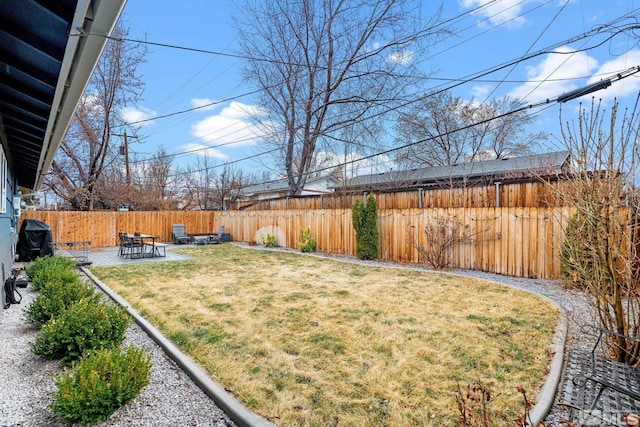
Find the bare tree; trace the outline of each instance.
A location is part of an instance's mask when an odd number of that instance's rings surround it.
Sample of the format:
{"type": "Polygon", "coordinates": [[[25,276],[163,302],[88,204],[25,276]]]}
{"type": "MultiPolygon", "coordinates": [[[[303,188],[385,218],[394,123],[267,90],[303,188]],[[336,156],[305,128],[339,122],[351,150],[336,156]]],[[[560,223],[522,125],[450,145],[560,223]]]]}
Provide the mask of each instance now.
{"type": "MultiPolygon", "coordinates": [[[[119,161],[114,135],[114,130],[125,124],[121,112],[122,108],[139,100],[144,88],[141,76],[137,74],[137,68],[144,60],[146,50],[144,46],[134,43],[109,40],[90,80],[85,94],[80,101],[73,118],[68,132],[62,143],[45,184],[74,209],[89,210],[108,205],[107,196],[104,201],[100,189],[114,187],[101,184],[101,180],[109,180],[104,176],[109,166],[119,161]]],[[[127,38],[129,30],[121,20],[116,26],[112,34],[114,38],[127,38]]],[[[112,180],[123,174],[119,174],[109,178],[112,180]]]]}
{"type": "Polygon", "coordinates": [[[215,178],[215,173],[214,169],[216,166],[215,162],[205,153],[202,157],[198,157],[195,164],[187,167],[184,173],[184,182],[186,191],[185,196],[185,209],[198,209],[202,210],[213,209],[217,207],[214,200],[215,196],[213,186],[215,178]]]}
{"type": "MultiPolygon", "coordinates": [[[[471,103],[467,104],[468,113],[464,123],[471,124],[479,123],[471,128],[472,137],[476,142],[472,145],[479,145],[485,156],[498,159],[523,155],[531,154],[540,143],[549,137],[545,132],[527,133],[526,128],[535,120],[535,116],[528,111],[520,109],[525,105],[518,99],[513,99],[506,96],[502,98],[492,100],[486,103],[477,104],[471,103]]],[[[475,156],[470,160],[476,160],[475,156]]]]}
{"type": "Polygon", "coordinates": [[[481,148],[474,143],[469,130],[460,130],[464,128],[464,113],[465,103],[460,97],[454,97],[450,92],[446,91],[426,97],[410,111],[401,114],[397,123],[398,137],[397,142],[402,145],[416,141],[424,140],[424,143],[416,144],[398,152],[399,164],[404,164],[415,167],[421,167],[441,165],[451,165],[463,162],[467,155],[475,155],[481,148]]]}
{"type": "Polygon", "coordinates": [[[174,209],[177,204],[175,198],[177,194],[177,190],[175,184],[171,178],[173,157],[167,154],[165,148],[159,148],[158,150],[149,161],[138,168],[133,169],[139,172],[136,180],[135,178],[134,193],[131,200],[137,209],[146,210],[161,210],[174,209]]]}
{"type": "Polygon", "coordinates": [[[639,243],[638,200],[636,188],[639,164],[637,135],[640,130],[640,118],[636,110],[638,101],[632,111],[620,112],[616,102],[608,115],[600,104],[593,103],[590,110],[580,109],[577,125],[568,123],[563,127],[563,138],[573,160],[573,174],[561,194],[565,204],[574,208],[574,214],[568,224],[561,252],[563,270],[574,286],[587,293],[593,312],[594,321],[603,327],[621,334],[612,347],[612,352],[618,360],[633,364],[640,362],[640,347],[637,342],[627,341],[622,336],[640,337],[640,296],[636,272],[639,264],[638,247],[639,243]]]}
{"type": "MultiPolygon", "coordinates": [[[[291,195],[299,195],[313,166],[314,156],[319,147],[329,150],[334,136],[343,126],[364,125],[404,102],[411,86],[420,80],[420,74],[414,65],[421,57],[425,43],[441,34],[440,30],[429,28],[428,22],[421,22],[420,11],[421,3],[409,0],[361,0],[348,2],[341,0],[276,0],[271,2],[247,2],[242,9],[243,17],[236,19],[240,32],[242,49],[248,58],[245,75],[246,79],[260,89],[261,115],[255,118],[277,135],[270,141],[280,147],[282,165],[287,178],[291,195]]],[[[440,10],[434,14],[434,22],[440,10]]]]}
{"type": "Polygon", "coordinates": [[[241,189],[245,184],[242,171],[238,170],[226,163],[215,177],[213,185],[215,193],[214,200],[221,210],[229,210],[231,204],[237,202],[240,196],[241,189]]]}
{"type": "Polygon", "coordinates": [[[231,204],[237,202],[240,196],[241,188],[247,185],[248,179],[244,178],[243,172],[234,168],[230,164],[219,165],[206,155],[197,159],[195,166],[188,167],[184,173],[184,180],[186,187],[186,209],[219,210],[226,210],[230,209],[231,204]]]}
{"type": "Polygon", "coordinates": [[[422,141],[398,152],[398,162],[409,167],[425,167],[443,165],[452,165],[466,161],[485,160],[489,158],[503,158],[532,153],[533,148],[547,136],[543,133],[526,134],[526,126],[535,119],[525,111],[507,114],[522,107],[522,102],[507,97],[483,103],[463,100],[446,91],[427,96],[409,110],[400,115],[396,127],[399,136],[396,142],[401,145],[422,141]]]}

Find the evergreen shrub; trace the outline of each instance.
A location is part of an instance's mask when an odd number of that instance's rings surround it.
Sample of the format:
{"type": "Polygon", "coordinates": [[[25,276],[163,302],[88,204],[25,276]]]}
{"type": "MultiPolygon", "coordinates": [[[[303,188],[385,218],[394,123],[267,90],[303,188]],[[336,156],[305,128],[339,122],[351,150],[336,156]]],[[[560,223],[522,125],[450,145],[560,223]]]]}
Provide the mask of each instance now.
{"type": "Polygon", "coordinates": [[[74,270],[76,262],[68,257],[56,256],[37,257],[33,263],[26,268],[26,272],[30,279],[33,289],[38,291],[52,282],[65,282],[70,281],[72,277],[77,276],[74,270]]]}
{"type": "Polygon", "coordinates": [[[51,319],[59,316],[61,312],[76,302],[83,299],[92,299],[97,303],[101,297],[92,286],[82,281],[75,273],[67,282],[61,280],[52,282],[42,288],[39,294],[25,311],[25,317],[26,321],[40,328],[51,319]]]}
{"type": "Polygon", "coordinates": [[[92,350],[113,348],[120,345],[123,341],[125,332],[131,321],[126,312],[126,308],[90,298],[86,298],[76,302],[61,312],[59,316],[45,323],[32,346],[33,352],[48,359],[61,359],[64,365],[78,359],[87,351],[92,350]]]}
{"type": "Polygon", "coordinates": [[[379,255],[379,233],[377,223],[377,205],[375,197],[370,194],[364,203],[360,200],[356,200],[352,208],[352,221],[356,236],[356,255],[359,259],[366,260],[378,259],[379,255]]]}
{"type": "Polygon", "coordinates": [[[142,350],[130,346],[124,351],[119,348],[91,351],[74,363],[72,369],[59,375],[56,379],[56,385],[58,389],[54,394],[54,402],[51,406],[52,411],[71,423],[91,424],[106,420],[120,407],[135,398],[149,381],[151,365],[150,356],[142,350]]]}

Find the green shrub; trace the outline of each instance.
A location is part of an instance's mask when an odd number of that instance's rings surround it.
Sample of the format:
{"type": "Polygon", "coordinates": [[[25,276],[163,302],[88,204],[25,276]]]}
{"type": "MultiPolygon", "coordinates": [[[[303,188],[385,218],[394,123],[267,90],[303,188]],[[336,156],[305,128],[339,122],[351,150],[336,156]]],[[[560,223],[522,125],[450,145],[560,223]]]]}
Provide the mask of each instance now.
{"type": "Polygon", "coordinates": [[[276,237],[274,234],[268,233],[265,235],[264,233],[261,237],[262,242],[265,247],[275,247],[277,244],[276,237]]]}
{"type": "Polygon", "coordinates": [[[74,423],[90,424],[106,420],[119,408],[136,397],[144,386],[148,384],[151,366],[150,356],[140,349],[131,346],[123,351],[117,349],[93,351],[88,353],[75,363],[70,371],[60,374],[56,379],[57,392],[54,393],[54,402],[51,406],[52,411],[64,418],[67,422],[74,423]]]}
{"type": "Polygon", "coordinates": [[[364,260],[377,259],[379,256],[379,241],[378,243],[379,234],[377,224],[377,206],[375,197],[370,194],[365,203],[357,199],[352,208],[352,221],[356,236],[356,254],[358,258],[364,260]]]}
{"type": "Polygon", "coordinates": [[[26,321],[40,328],[51,319],[58,317],[61,312],[76,302],[83,299],[92,299],[98,302],[101,297],[92,286],[84,282],[75,274],[72,279],[67,282],[59,281],[51,282],[45,287],[41,289],[40,293],[26,310],[25,315],[26,321]]]}
{"type": "Polygon", "coordinates": [[[78,301],[71,305],[57,317],[44,324],[32,347],[33,352],[48,359],[60,359],[66,364],[79,358],[88,350],[106,349],[118,346],[123,342],[125,332],[130,322],[125,308],[89,298],[78,301]]]}
{"type": "Polygon", "coordinates": [[[59,256],[48,256],[38,258],[26,268],[26,274],[30,277],[32,285],[35,290],[40,290],[51,282],[68,281],[72,276],[76,276],[74,269],[76,262],[70,258],[59,256]]]}
{"type": "Polygon", "coordinates": [[[311,238],[311,234],[310,227],[300,229],[299,234],[299,243],[301,252],[314,252],[316,249],[316,241],[311,238]]]}

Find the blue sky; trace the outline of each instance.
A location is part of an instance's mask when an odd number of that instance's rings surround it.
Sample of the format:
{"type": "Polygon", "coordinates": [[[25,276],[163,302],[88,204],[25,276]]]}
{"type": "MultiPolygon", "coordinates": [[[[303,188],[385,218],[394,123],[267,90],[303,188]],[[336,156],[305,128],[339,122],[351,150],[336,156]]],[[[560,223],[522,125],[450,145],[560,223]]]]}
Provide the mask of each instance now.
{"type": "MultiPolygon", "coordinates": [[[[517,96],[529,103],[536,103],[640,65],[640,30],[623,32],[614,36],[615,30],[633,23],[629,18],[595,31],[599,26],[629,14],[640,18],[640,1],[626,0],[446,0],[443,15],[446,19],[490,3],[478,13],[468,13],[456,21],[453,35],[431,49],[429,61],[423,65],[433,72],[425,87],[434,88],[452,84],[456,80],[466,80],[487,70],[536,52],[546,52],[501,70],[462,84],[452,91],[463,99],[480,101],[489,96],[517,96]],[[591,36],[570,43],[571,39],[591,31],[591,36]]],[[[242,59],[150,46],[147,61],[140,69],[146,85],[143,102],[127,107],[126,114],[131,121],[148,119],[138,131],[144,143],[131,143],[130,150],[145,158],[162,146],[170,153],[182,153],[207,147],[213,148],[180,155],[174,161],[180,165],[193,164],[197,156],[205,152],[220,164],[252,156],[265,150],[248,120],[248,111],[257,107],[255,98],[243,95],[253,90],[241,80],[242,59]],[[217,101],[215,106],[165,118],[159,117],[217,101]]],[[[130,37],[154,42],[233,54],[238,53],[237,34],[232,22],[232,15],[237,12],[233,2],[206,0],[128,0],[124,15],[131,29],[130,37]]],[[[616,82],[609,88],[582,99],[588,103],[593,95],[610,106],[615,97],[623,106],[632,106],[640,87],[640,74],[616,82]]],[[[553,134],[548,147],[541,147],[539,151],[558,149],[554,142],[559,136],[559,104],[552,104],[540,113],[531,131],[544,130],[553,134]]],[[[566,119],[575,117],[580,99],[563,104],[563,114],[566,119]]],[[[240,162],[237,167],[252,172],[259,170],[265,164],[253,159],[240,162]]],[[[438,2],[424,1],[425,14],[438,2]]]]}

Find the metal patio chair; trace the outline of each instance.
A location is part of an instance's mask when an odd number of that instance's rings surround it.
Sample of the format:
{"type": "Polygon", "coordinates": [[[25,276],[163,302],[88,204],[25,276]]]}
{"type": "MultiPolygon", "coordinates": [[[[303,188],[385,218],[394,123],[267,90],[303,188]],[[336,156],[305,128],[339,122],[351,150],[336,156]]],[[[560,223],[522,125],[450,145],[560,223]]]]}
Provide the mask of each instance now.
{"type": "Polygon", "coordinates": [[[186,233],[185,229],[184,224],[172,224],[172,239],[174,244],[191,243],[191,237],[186,233]]]}

